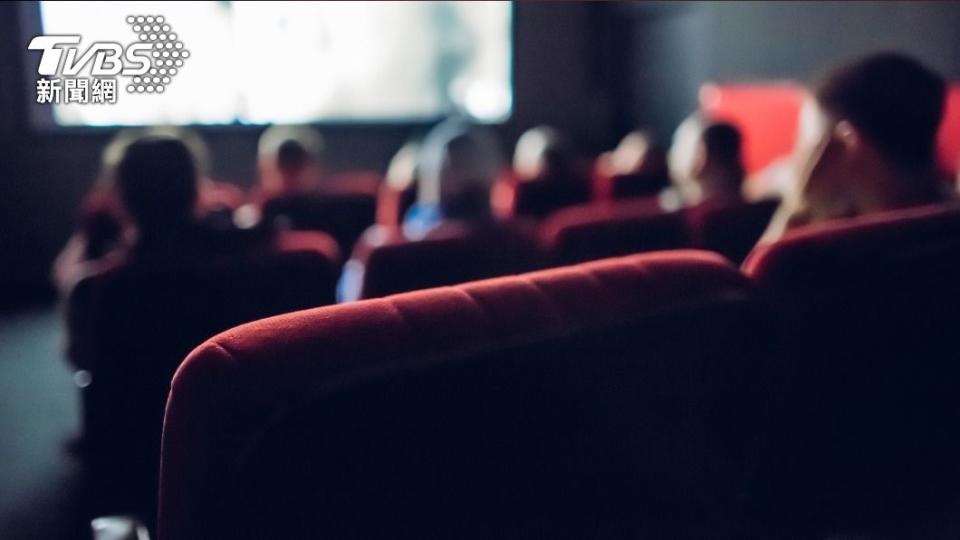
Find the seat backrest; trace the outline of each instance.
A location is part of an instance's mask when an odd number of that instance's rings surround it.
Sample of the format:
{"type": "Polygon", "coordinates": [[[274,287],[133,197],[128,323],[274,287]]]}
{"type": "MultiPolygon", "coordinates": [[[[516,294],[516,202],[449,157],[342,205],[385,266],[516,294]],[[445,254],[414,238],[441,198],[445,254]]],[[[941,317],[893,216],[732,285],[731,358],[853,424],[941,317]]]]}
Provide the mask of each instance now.
{"type": "Polygon", "coordinates": [[[556,177],[545,176],[536,178],[523,180],[512,180],[511,186],[513,194],[510,216],[515,217],[522,216],[541,219],[558,209],[587,203],[591,197],[591,190],[590,181],[586,178],[572,177],[556,177]]]}
{"type": "Polygon", "coordinates": [[[712,203],[708,202],[685,209],[684,214],[689,228],[692,245],[698,248],[719,252],[735,263],[740,264],[756,244],[769,224],[778,204],[775,199],[755,202],[712,203]]]}
{"type": "Polygon", "coordinates": [[[159,529],[161,539],[218,537],[251,538],[355,537],[359,538],[722,537],[745,524],[743,506],[763,500],[751,490],[743,447],[753,445],[751,430],[757,392],[765,387],[757,372],[767,355],[766,341],[753,335],[768,319],[744,277],[714,253],[672,252],[628,257],[301,312],[244,325],[212,339],[189,355],[174,378],[164,428],[159,529]]]}
{"type": "Polygon", "coordinates": [[[398,293],[530,271],[542,266],[539,250],[531,235],[518,226],[504,224],[473,227],[445,226],[423,240],[409,241],[398,235],[372,248],[364,249],[355,248],[354,253],[364,268],[361,298],[373,298],[398,293]]]}
{"type": "Polygon", "coordinates": [[[640,200],[609,203],[596,203],[567,208],[554,213],[543,222],[539,232],[541,244],[555,263],[566,264],[649,251],[688,247],[687,229],[682,214],[662,212],[656,199],[638,199],[640,200]]]}
{"type": "Polygon", "coordinates": [[[68,357],[75,366],[91,373],[90,383],[83,388],[84,440],[95,465],[102,463],[118,474],[130,475],[129,482],[152,484],[155,477],[163,410],[172,375],[185,354],[212,335],[242,323],[295,310],[333,303],[337,275],[335,243],[328,236],[312,232],[290,232],[280,235],[276,246],[268,250],[206,257],[200,260],[173,260],[169,258],[142,258],[125,262],[80,281],[67,300],[68,357]]]}
{"type": "Polygon", "coordinates": [[[312,230],[325,232],[335,239],[342,253],[350,253],[351,248],[366,228],[374,223],[376,208],[376,195],[365,191],[351,192],[307,193],[280,196],[269,199],[263,203],[262,219],[265,224],[275,226],[281,229],[312,230]]]}
{"type": "Polygon", "coordinates": [[[655,172],[644,172],[631,174],[597,175],[594,179],[594,194],[598,200],[643,198],[655,196],[663,189],[670,185],[669,177],[665,173],[655,172]]]}
{"type": "Polygon", "coordinates": [[[784,348],[791,356],[786,377],[794,417],[785,446],[802,459],[794,471],[799,498],[834,512],[867,520],[904,519],[901,511],[914,503],[930,511],[930,498],[944,485],[956,486],[960,476],[954,463],[960,447],[954,426],[960,425],[960,365],[956,361],[956,331],[960,323],[960,210],[956,205],[940,205],[908,209],[841,221],[797,231],[774,243],[756,248],[743,268],[780,308],[786,327],[784,348]]]}

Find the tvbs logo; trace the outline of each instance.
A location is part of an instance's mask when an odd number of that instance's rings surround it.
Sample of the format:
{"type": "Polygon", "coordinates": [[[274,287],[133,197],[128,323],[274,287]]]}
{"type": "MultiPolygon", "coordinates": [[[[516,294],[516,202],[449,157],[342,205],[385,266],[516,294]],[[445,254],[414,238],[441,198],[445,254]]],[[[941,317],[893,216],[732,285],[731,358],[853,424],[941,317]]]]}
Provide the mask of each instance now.
{"type": "Polygon", "coordinates": [[[81,36],[72,34],[35,36],[29,44],[27,49],[43,51],[37,70],[41,78],[37,80],[37,102],[62,104],[79,103],[116,103],[118,90],[117,76],[125,78],[127,93],[162,94],[190,55],[163,16],[130,15],[125,19],[139,39],[125,46],[115,42],[102,41],[94,42],[81,51],[81,36]]]}

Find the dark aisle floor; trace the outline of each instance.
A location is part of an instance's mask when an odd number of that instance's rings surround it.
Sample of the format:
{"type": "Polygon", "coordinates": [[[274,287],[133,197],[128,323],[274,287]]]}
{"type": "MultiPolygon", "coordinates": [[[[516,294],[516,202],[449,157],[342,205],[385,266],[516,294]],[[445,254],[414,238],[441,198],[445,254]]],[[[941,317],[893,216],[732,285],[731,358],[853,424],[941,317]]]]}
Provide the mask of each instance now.
{"type": "Polygon", "coordinates": [[[89,538],[87,499],[84,495],[79,464],[65,449],[65,442],[77,430],[78,416],[77,392],[61,354],[61,332],[57,310],[48,307],[0,317],[0,540],[89,538]]]}

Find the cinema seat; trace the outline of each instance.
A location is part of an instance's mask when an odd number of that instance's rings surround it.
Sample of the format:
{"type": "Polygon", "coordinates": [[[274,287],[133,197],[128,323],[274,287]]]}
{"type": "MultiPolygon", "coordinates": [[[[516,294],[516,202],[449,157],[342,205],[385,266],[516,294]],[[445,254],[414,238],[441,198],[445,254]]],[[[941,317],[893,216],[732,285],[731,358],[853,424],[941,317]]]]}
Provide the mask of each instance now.
{"type": "Polygon", "coordinates": [[[630,174],[614,175],[608,179],[609,185],[606,189],[611,199],[622,199],[650,197],[656,195],[663,189],[669,186],[669,181],[668,177],[662,174],[655,174],[640,173],[636,174],[630,174]]]}
{"type": "Polygon", "coordinates": [[[289,232],[279,236],[273,248],[253,253],[209,255],[198,260],[152,257],[117,263],[80,281],[67,300],[68,360],[78,369],[83,407],[83,445],[88,466],[139,492],[154,486],[164,403],[172,374],[186,353],[212,335],[238,324],[294,310],[333,303],[338,260],[334,241],[324,234],[311,232],[289,232]]]}
{"type": "Polygon", "coordinates": [[[779,203],[775,199],[756,202],[714,203],[708,202],[685,209],[684,214],[689,230],[692,245],[698,248],[718,252],[737,264],[743,261],[765,231],[779,203]]]}
{"type": "Polygon", "coordinates": [[[767,499],[755,490],[754,428],[764,384],[761,371],[770,351],[762,333],[769,318],[744,277],[714,253],[683,251],[634,256],[300,312],[245,325],[214,337],[190,354],[174,377],[165,420],[161,471],[160,538],[750,538],[750,513],[767,499]]]}
{"type": "Polygon", "coordinates": [[[569,177],[553,177],[544,175],[536,178],[520,179],[509,177],[500,180],[494,191],[494,197],[502,199],[494,204],[501,209],[500,214],[507,219],[522,217],[541,219],[553,212],[562,208],[587,203],[591,197],[590,181],[585,178],[569,177]]]}
{"type": "Polygon", "coordinates": [[[352,192],[307,193],[279,196],[267,200],[262,207],[262,222],[279,229],[312,230],[325,232],[335,239],[342,253],[349,253],[353,245],[366,228],[374,223],[376,208],[376,196],[366,189],[352,192]]]}
{"type": "Polygon", "coordinates": [[[380,227],[367,231],[354,250],[353,260],[347,264],[363,267],[360,298],[373,298],[404,292],[529,271],[543,267],[542,257],[532,234],[521,225],[504,224],[484,226],[470,229],[455,225],[445,226],[433,232],[424,240],[408,241],[398,231],[380,227]]]}
{"type": "Polygon", "coordinates": [[[561,210],[548,217],[541,225],[539,233],[541,243],[554,264],[566,264],[649,251],[688,247],[687,229],[681,213],[665,213],[660,209],[656,199],[649,198],[627,201],[582,205],[561,210]]]}
{"type": "Polygon", "coordinates": [[[831,521],[834,530],[874,530],[891,539],[912,535],[896,528],[932,518],[949,501],[960,500],[960,466],[956,463],[960,445],[957,428],[960,423],[960,365],[957,361],[957,331],[960,321],[960,208],[953,205],[914,208],[854,219],[796,231],[777,243],[760,247],[745,261],[745,270],[782,312],[788,361],[783,364],[787,410],[783,417],[786,479],[781,483],[791,488],[796,499],[796,515],[831,521]]]}

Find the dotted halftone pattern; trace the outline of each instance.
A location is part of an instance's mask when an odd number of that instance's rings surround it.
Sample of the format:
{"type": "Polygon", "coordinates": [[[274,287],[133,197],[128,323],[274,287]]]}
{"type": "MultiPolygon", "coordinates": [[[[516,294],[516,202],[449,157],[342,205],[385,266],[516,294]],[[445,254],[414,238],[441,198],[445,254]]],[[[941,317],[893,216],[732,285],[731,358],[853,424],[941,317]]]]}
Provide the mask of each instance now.
{"type": "Polygon", "coordinates": [[[148,72],[142,75],[132,77],[126,89],[131,93],[162,93],[179,71],[190,54],[164,17],[159,15],[130,15],[125,19],[138,38],[138,42],[150,44],[152,48],[150,52],[151,62],[148,72]]]}

